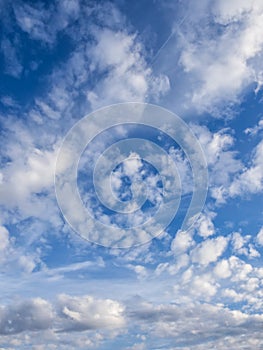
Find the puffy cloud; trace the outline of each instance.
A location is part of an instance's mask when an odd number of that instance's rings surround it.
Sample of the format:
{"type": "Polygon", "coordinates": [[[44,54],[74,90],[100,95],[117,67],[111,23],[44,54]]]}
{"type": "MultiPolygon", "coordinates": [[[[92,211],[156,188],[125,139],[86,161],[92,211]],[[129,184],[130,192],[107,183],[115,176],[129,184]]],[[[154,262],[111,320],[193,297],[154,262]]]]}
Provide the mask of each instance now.
{"type": "Polygon", "coordinates": [[[7,205],[9,201],[13,204],[17,205],[19,201],[22,201],[28,198],[32,194],[41,192],[49,188],[53,183],[56,155],[56,151],[42,151],[38,149],[33,149],[32,152],[27,155],[26,159],[23,159],[24,163],[17,159],[9,166],[3,169],[3,180],[0,188],[1,194],[1,204],[7,205]]]}
{"type": "Polygon", "coordinates": [[[226,197],[225,193],[233,180],[233,178],[237,173],[241,171],[243,166],[242,161],[238,157],[238,153],[232,149],[235,143],[235,139],[233,136],[233,130],[227,128],[214,132],[210,131],[206,126],[196,125],[192,125],[193,130],[198,138],[206,157],[208,168],[210,186],[209,189],[211,196],[216,200],[216,204],[220,204],[225,203],[226,197]]]}
{"type": "Polygon", "coordinates": [[[244,253],[246,250],[244,248],[244,244],[245,244],[250,240],[250,236],[243,237],[240,233],[236,232],[234,232],[232,236],[232,242],[234,250],[240,254],[244,253]]]}
{"type": "Polygon", "coordinates": [[[191,247],[195,244],[195,243],[192,237],[193,235],[193,233],[189,231],[181,231],[181,230],[177,232],[176,235],[171,244],[171,251],[176,255],[182,254],[183,253],[187,251],[191,247]]]}
{"type": "Polygon", "coordinates": [[[239,282],[247,280],[249,274],[253,272],[253,266],[245,262],[237,257],[233,255],[229,258],[229,261],[230,267],[233,272],[233,274],[231,280],[231,281],[235,282],[239,282]]]}
{"type": "Polygon", "coordinates": [[[247,167],[241,166],[241,162],[236,160],[228,162],[221,164],[226,168],[224,169],[229,169],[229,174],[233,175],[230,178],[228,174],[228,180],[220,183],[216,184],[212,187],[211,192],[212,197],[216,199],[216,204],[221,204],[226,202],[227,198],[234,198],[238,196],[246,197],[252,194],[260,193],[263,189],[263,161],[262,163],[263,155],[263,140],[251,151],[251,159],[250,163],[247,167]]]}
{"type": "Polygon", "coordinates": [[[73,297],[66,295],[60,295],[58,298],[58,304],[59,314],[63,325],[61,331],[80,331],[101,328],[118,328],[124,326],[125,322],[124,315],[123,317],[124,308],[121,304],[113,300],[107,299],[105,300],[95,299],[89,296],[77,297],[73,297]]]}
{"type": "Polygon", "coordinates": [[[124,101],[144,101],[148,94],[155,98],[169,90],[169,81],[167,77],[162,75],[158,77],[154,77],[151,70],[147,65],[142,54],[142,47],[134,34],[129,34],[124,31],[117,32],[109,29],[104,29],[95,31],[96,45],[89,50],[89,56],[91,60],[91,70],[96,69],[100,72],[106,72],[107,76],[98,83],[96,89],[87,92],[87,97],[93,109],[97,108],[101,106],[124,101]]]}
{"type": "Polygon", "coordinates": [[[224,259],[220,261],[219,261],[215,267],[214,270],[214,272],[217,277],[225,279],[226,278],[230,277],[232,273],[230,269],[230,266],[228,260],[224,259]]]}
{"type": "Polygon", "coordinates": [[[205,303],[201,304],[185,304],[187,305],[141,303],[139,307],[132,313],[132,317],[136,319],[146,332],[151,335],[152,343],[149,339],[147,343],[149,348],[155,346],[164,344],[165,339],[165,348],[182,349],[197,348],[202,349],[213,348],[220,344],[222,349],[227,349],[229,344],[231,349],[241,349],[238,342],[246,332],[246,339],[243,339],[243,346],[249,346],[251,337],[247,334],[254,335],[255,344],[262,344],[262,340],[260,334],[263,320],[261,315],[248,315],[240,311],[232,310],[224,308],[220,305],[213,305],[205,303]],[[231,343],[236,345],[232,347],[231,343]]]}
{"type": "Polygon", "coordinates": [[[143,279],[143,278],[147,277],[148,273],[146,268],[142,265],[136,265],[128,264],[127,267],[134,271],[138,276],[139,279],[143,279]]]}
{"type": "Polygon", "coordinates": [[[57,332],[86,331],[84,330],[115,329],[125,326],[124,308],[119,302],[109,299],[98,299],[88,296],[83,296],[73,297],[64,294],[58,296],[57,300],[52,304],[46,300],[39,298],[25,300],[8,305],[0,307],[0,335],[12,335],[26,332],[29,334],[32,332],[49,330],[57,332]]]}
{"type": "Polygon", "coordinates": [[[0,307],[0,334],[4,335],[13,334],[19,333],[25,331],[35,331],[48,329],[52,326],[53,318],[53,313],[51,305],[46,301],[40,298],[20,302],[10,306],[0,307]]]}
{"type": "Polygon", "coordinates": [[[239,98],[241,93],[251,84],[258,81],[260,76],[263,44],[262,33],[263,29],[262,24],[263,8],[261,0],[241,1],[234,1],[230,3],[226,0],[215,0],[212,5],[202,1],[201,10],[192,3],[197,10],[190,13],[190,19],[191,26],[187,26],[187,21],[182,31],[182,52],[180,61],[186,73],[191,76],[191,81],[193,88],[191,94],[192,104],[201,111],[207,110],[211,111],[215,114],[220,115],[217,108],[221,106],[223,102],[227,102],[228,106],[236,102],[239,98]],[[211,24],[208,26],[203,24],[206,20],[211,24]],[[213,24],[214,30],[210,30],[213,24]]]}
{"type": "Polygon", "coordinates": [[[245,255],[251,258],[259,257],[260,255],[258,251],[255,248],[252,243],[248,243],[251,241],[251,236],[249,235],[242,235],[238,232],[234,232],[232,235],[232,243],[234,252],[239,255],[245,255]]]}
{"type": "MultiPolygon", "coordinates": [[[[41,344],[30,347],[37,349],[90,348],[102,340],[101,329],[109,331],[109,339],[114,336],[119,328],[131,327],[131,332],[148,332],[154,339],[149,347],[146,340],[137,336],[136,343],[130,341],[131,349],[152,348],[158,347],[187,349],[218,348],[222,349],[259,348],[262,344],[262,317],[238,311],[231,311],[221,304],[228,302],[241,302],[246,304],[243,310],[262,310],[262,271],[234,256],[219,261],[227,246],[228,239],[224,237],[211,238],[216,232],[213,220],[215,213],[205,210],[191,232],[179,231],[172,242],[170,253],[160,250],[159,241],[155,252],[159,259],[171,258],[171,262],[161,262],[154,271],[159,280],[153,280],[146,263],[159,263],[148,245],[133,250],[112,253],[119,262],[130,261],[128,267],[136,272],[141,279],[138,284],[125,279],[120,290],[128,294],[142,292],[160,302],[160,284],[167,304],[138,303],[130,309],[130,303],[126,308],[121,301],[84,296],[61,295],[53,304],[42,299],[35,299],[0,308],[0,329],[10,347],[29,346],[33,338],[31,331],[40,331],[36,336],[41,344]],[[53,338],[55,331],[58,344],[45,344],[45,337],[53,338]],[[194,241],[193,236],[196,230],[201,238],[207,239],[198,244],[194,241]],[[162,280],[160,274],[167,271],[172,277],[162,280]],[[209,305],[203,302],[208,300],[219,304],[209,305]],[[177,301],[178,305],[169,303],[168,299],[177,301]],[[14,338],[14,334],[22,335],[20,340],[14,338]],[[97,333],[97,338],[90,336],[92,331],[97,333]],[[74,342],[74,331],[79,331],[74,342]]],[[[12,220],[35,216],[39,219],[46,219],[54,225],[58,224],[56,207],[53,202],[52,188],[57,136],[69,128],[76,119],[75,115],[83,115],[92,108],[117,101],[154,99],[169,91],[169,79],[166,75],[155,76],[144,57],[144,50],[137,35],[121,28],[119,13],[110,6],[95,18],[99,26],[90,26],[87,12],[96,10],[80,11],[78,1],[55,2],[53,15],[41,9],[41,5],[14,4],[16,19],[21,29],[31,38],[51,45],[55,44],[58,33],[68,27],[68,33],[75,40],[76,50],[69,55],[67,61],[54,69],[48,80],[50,86],[46,96],[36,98],[34,107],[28,113],[32,123],[40,126],[41,132],[26,132],[11,122],[10,127],[15,136],[6,144],[8,163],[1,170],[0,180],[1,204],[15,210],[12,220]],[[89,34],[92,38],[91,42],[85,43],[81,41],[89,34]],[[81,29],[77,31],[73,22],[77,18],[81,29]]],[[[254,59],[257,55],[261,57],[260,47],[263,39],[254,32],[263,28],[258,21],[260,10],[259,2],[230,2],[216,0],[212,5],[216,26],[211,38],[204,27],[198,41],[185,35],[186,44],[180,61],[186,71],[195,78],[191,98],[199,110],[211,109],[223,99],[236,100],[243,88],[252,81],[260,77],[254,59]],[[246,38],[247,48],[243,42],[242,35],[246,38]],[[224,78],[230,68],[229,79],[224,78]]],[[[244,170],[235,180],[228,191],[232,176],[241,170],[242,165],[231,148],[234,144],[233,130],[223,129],[218,132],[210,132],[206,127],[196,126],[195,130],[206,153],[212,188],[219,202],[225,200],[229,194],[234,197],[247,191],[254,193],[261,189],[262,169],[262,152],[255,152],[250,168],[244,170]]],[[[5,265],[31,273],[39,262],[38,253],[34,255],[14,247],[12,239],[5,227],[0,227],[0,260],[9,255],[5,265]]],[[[45,271],[52,280],[58,279],[61,291],[68,282],[74,289],[72,281],[67,281],[64,275],[74,272],[82,274],[86,268],[104,262],[88,261],[45,271]]],[[[247,257],[257,257],[254,247],[246,237],[237,234],[232,236],[232,247],[236,254],[243,254],[247,257]]],[[[170,151],[171,155],[178,160],[182,178],[187,179],[189,168],[180,154],[170,151]]],[[[138,162],[127,162],[125,171],[130,175],[139,170],[138,162]]],[[[260,131],[261,123],[245,133],[253,135],[260,131]]],[[[257,244],[263,245],[261,229],[256,238],[257,244]]],[[[95,276],[94,291],[102,283],[95,276]]],[[[45,230],[37,227],[35,231],[39,235],[45,230]]],[[[26,227],[29,243],[33,240],[26,227]]],[[[38,280],[40,274],[32,277],[33,282],[38,280]]],[[[31,128],[30,122],[25,129],[31,128]]],[[[44,236],[41,243],[46,243],[44,236]]]]}
{"type": "Polygon", "coordinates": [[[176,255],[176,259],[175,263],[171,262],[172,263],[165,262],[167,263],[161,263],[156,267],[155,274],[158,276],[164,272],[167,271],[170,275],[174,275],[178,273],[181,269],[185,268],[189,265],[190,259],[188,254],[181,254],[177,256],[176,255]]]}
{"type": "Polygon", "coordinates": [[[241,195],[251,194],[261,192],[263,189],[263,140],[255,148],[250,167],[246,168],[240,175],[235,178],[231,185],[229,189],[229,196],[233,197],[241,195]]]}
{"type": "Polygon", "coordinates": [[[213,212],[207,212],[201,214],[195,225],[195,227],[200,237],[208,237],[215,234],[215,227],[212,221],[212,219],[217,215],[213,212]]]}
{"type": "Polygon", "coordinates": [[[18,134],[15,142],[12,137],[8,143],[6,155],[11,161],[3,165],[2,170],[2,181],[0,184],[0,203],[5,210],[14,212],[11,221],[8,214],[9,219],[4,223],[10,223],[17,224],[23,219],[31,218],[33,220],[28,223],[28,227],[22,233],[22,235],[31,235],[26,242],[31,243],[44,232],[47,225],[52,225],[56,227],[61,225],[61,220],[53,191],[55,165],[57,152],[56,147],[49,149],[42,149],[34,147],[33,141],[29,137],[27,145],[27,136],[23,134],[23,128],[18,134]],[[22,147],[20,143],[24,135],[25,137],[25,142],[22,147]],[[38,230],[34,231],[34,226],[38,226],[38,230]]]}
{"type": "Polygon", "coordinates": [[[218,258],[222,255],[226,248],[228,243],[228,238],[220,236],[219,237],[212,239],[208,239],[205,241],[197,245],[191,252],[191,258],[194,263],[197,263],[205,266],[213,262],[217,261],[218,258]]]}
{"type": "Polygon", "coordinates": [[[13,271],[17,274],[21,273],[24,274],[30,274],[34,270],[36,266],[39,262],[39,257],[37,252],[32,253],[27,252],[26,254],[24,249],[20,247],[16,247],[14,238],[10,237],[9,231],[3,226],[0,226],[0,272],[9,272],[9,273],[13,271]]]}

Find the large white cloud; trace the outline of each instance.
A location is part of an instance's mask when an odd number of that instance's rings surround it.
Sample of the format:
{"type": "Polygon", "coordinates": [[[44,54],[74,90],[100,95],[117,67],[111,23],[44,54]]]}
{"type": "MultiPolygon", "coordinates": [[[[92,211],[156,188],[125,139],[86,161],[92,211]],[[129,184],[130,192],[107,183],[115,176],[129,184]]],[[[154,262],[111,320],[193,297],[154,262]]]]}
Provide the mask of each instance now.
{"type": "Polygon", "coordinates": [[[191,254],[192,262],[197,263],[205,266],[212,262],[215,262],[222,255],[226,248],[228,243],[228,239],[227,237],[219,236],[219,237],[212,239],[208,239],[198,245],[192,250],[191,254]]]}
{"type": "MultiPolygon", "coordinates": [[[[0,330],[4,346],[17,348],[24,345],[37,350],[48,349],[91,348],[103,340],[102,329],[108,331],[108,339],[113,339],[120,329],[138,333],[135,340],[129,341],[130,349],[150,348],[142,334],[146,332],[154,338],[151,348],[159,346],[186,349],[192,348],[199,349],[215,348],[226,349],[258,348],[262,346],[262,317],[253,313],[262,311],[262,286],[263,270],[258,266],[258,254],[249,235],[232,234],[230,247],[236,256],[224,256],[229,239],[223,236],[213,237],[218,231],[213,222],[215,214],[207,209],[191,232],[179,231],[173,240],[165,233],[161,244],[171,246],[171,251],[161,251],[157,243],[151,252],[148,245],[125,252],[111,251],[118,269],[126,276],[115,284],[114,280],[101,281],[89,275],[90,282],[87,286],[83,276],[89,266],[104,265],[103,261],[77,263],[33,275],[30,283],[26,278],[18,283],[1,276],[4,297],[9,291],[16,293],[44,285],[47,277],[47,286],[78,292],[80,288],[89,288],[105,295],[111,290],[111,299],[117,288],[120,299],[137,293],[159,302],[155,304],[139,302],[135,305],[101,297],[61,295],[53,303],[40,298],[15,303],[0,308],[0,330]],[[228,304],[233,308],[242,306],[242,311],[232,311],[222,304],[228,304]],[[137,285],[132,278],[130,269],[140,277],[137,285]],[[71,279],[64,278],[73,272],[77,275],[71,279]],[[199,234],[198,244],[193,233],[199,234]],[[171,299],[179,304],[170,304],[171,299]],[[205,304],[209,301],[215,305],[205,304]]],[[[29,111],[30,127],[24,127],[12,118],[8,126],[10,139],[3,147],[10,162],[0,170],[0,201],[13,215],[2,216],[9,224],[29,217],[52,222],[52,226],[59,226],[60,222],[52,191],[54,168],[58,135],[66,132],[79,115],[105,104],[129,100],[157,99],[170,88],[169,79],[164,75],[155,76],[153,69],[148,67],[143,47],[137,34],[120,28],[125,24],[119,12],[112,5],[92,11],[102,11],[97,19],[106,25],[92,26],[93,41],[88,44],[82,41],[90,29],[88,11],[79,11],[78,1],[61,1],[52,16],[41,12],[37,5],[13,4],[18,25],[32,39],[52,46],[56,43],[57,35],[64,29],[78,44],[66,62],[54,69],[48,79],[49,87],[46,96],[38,96],[29,111]],[[77,32],[71,25],[77,17],[81,25],[77,32]]],[[[211,32],[211,28],[203,27],[203,15],[191,14],[200,35],[198,42],[193,32],[184,31],[181,64],[193,82],[189,97],[199,110],[216,110],[222,101],[235,102],[250,83],[258,82],[257,93],[261,87],[262,7],[259,1],[217,1],[212,4],[213,24],[219,31],[211,32]]],[[[242,164],[233,149],[235,139],[230,128],[215,133],[201,126],[193,126],[207,157],[211,184],[219,203],[228,198],[262,191],[262,142],[255,148],[249,166],[242,170],[242,164]]],[[[18,247],[6,228],[0,226],[0,254],[1,271],[23,272],[32,273],[40,261],[39,250],[34,254],[18,247]]],[[[23,235],[28,235],[28,244],[44,232],[47,227],[36,226],[31,229],[25,225],[23,235]]],[[[171,153],[179,163],[182,175],[188,179],[189,168],[180,154],[171,153]]],[[[245,132],[250,135],[257,134],[261,129],[261,123],[245,132]]],[[[261,229],[254,241],[260,249],[263,244],[261,229]]],[[[13,73],[19,75],[21,70],[13,49],[13,61],[17,66],[13,73]]],[[[87,251],[85,244],[77,253],[82,258],[87,251]]],[[[50,289],[44,293],[56,294],[50,289]]]]}
{"type": "Polygon", "coordinates": [[[95,31],[96,45],[89,50],[89,57],[91,60],[91,69],[97,69],[97,71],[106,73],[106,77],[99,82],[94,90],[87,92],[87,97],[91,104],[93,109],[105,105],[111,104],[115,102],[130,101],[144,101],[149,95],[153,98],[158,98],[159,95],[169,91],[169,79],[165,76],[154,77],[150,68],[148,68],[142,53],[142,47],[134,34],[129,34],[124,32],[118,32],[107,29],[105,30],[99,30],[95,31]]]}
{"type": "Polygon", "coordinates": [[[8,305],[0,307],[0,335],[7,335],[20,333],[25,331],[29,332],[52,329],[61,332],[79,331],[103,329],[107,328],[112,329],[124,327],[125,324],[124,307],[121,303],[110,299],[97,299],[90,296],[70,296],[65,294],[57,295],[57,299],[53,304],[42,298],[35,298],[21,301],[8,305]]]}
{"type": "Polygon", "coordinates": [[[243,195],[257,193],[263,191],[263,141],[261,141],[256,147],[253,153],[251,164],[249,167],[244,169],[242,173],[238,176],[236,178],[231,185],[229,189],[229,194],[232,198],[238,195],[243,195]]]}
{"type": "Polygon", "coordinates": [[[208,110],[220,116],[218,108],[222,107],[222,103],[230,105],[239,100],[240,96],[249,85],[253,83],[261,84],[263,37],[263,8],[261,0],[239,1],[216,0],[210,4],[207,2],[202,2],[203,6],[201,10],[192,3],[192,8],[198,10],[192,12],[189,16],[183,29],[182,52],[180,62],[184,70],[190,77],[193,88],[191,92],[191,101],[196,108],[201,111],[208,110]],[[203,24],[208,21],[210,22],[210,26],[203,24]]]}
{"type": "Polygon", "coordinates": [[[83,331],[84,330],[100,328],[116,328],[124,326],[125,322],[124,315],[123,317],[124,307],[116,301],[108,299],[105,300],[95,299],[89,296],[77,297],[73,297],[66,295],[60,295],[58,298],[58,303],[59,315],[62,320],[62,331],[77,330],[83,331]]]}

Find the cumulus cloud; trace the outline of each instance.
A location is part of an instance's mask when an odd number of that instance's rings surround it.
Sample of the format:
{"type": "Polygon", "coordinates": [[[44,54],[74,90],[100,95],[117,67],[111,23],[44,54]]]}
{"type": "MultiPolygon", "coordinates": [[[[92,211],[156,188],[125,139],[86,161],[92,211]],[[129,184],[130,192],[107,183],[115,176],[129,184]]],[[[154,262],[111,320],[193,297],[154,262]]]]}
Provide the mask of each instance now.
{"type": "Polygon", "coordinates": [[[19,333],[25,331],[36,331],[48,329],[52,325],[53,319],[53,311],[51,305],[46,301],[40,298],[20,302],[9,306],[1,307],[0,312],[0,334],[7,335],[19,333]]]}
{"type": "MultiPolygon", "coordinates": [[[[7,148],[5,156],[10,159],[10,162],[4,164],[2,168],[2,180],[0,184],[0,203],[6,211],[16,211],[12,218],[13,223],[19,222],[22,218],[26,219],[30,218],[39,222],[49,222],[55,226],[61,225],[61,221],[53,192],[54,175],[57,151],[56,145],[50,149],[45,149],[34,146],[34,141],[29,137],[27,140],[27,132],[25,135],[22,128],[17,127],[17,137],[15,141],[12,136],[6,146],[7,148]]],[[[28,242],[32,242],[38,233],[34,232],[28,240],[28,242]]],[[[28,232],[32,231],[30,226],[28,232]]],[[[38,236],[43,233],[39,232],[38,236]]],[[[45,230],[43,226],[41,230],[45,230]]],[[[41,225],[37,227],[40,229],[41,225]]]]}
{"type": "Polygon", "coordinates": [[[251,240],[251,236],[249,235],[242,235],[238,232],[234,232],[232,235],[232,239],[231,239],[233,247],[233,251],[238,255],[244,255],[249,257],[250,258],[260,257],[260,253],[255,249],[254,245],[250,242],[251,240]]]}
{"type": "Polygon", "coordinates": [[[234,180],[229,189],[229,194],[232,198],[238,195],[244,195],[256,193],[263,191],[263,141],[261,141],[256,147],[253,153],[251,164],[248,168],[244,169],[242,173],[238,176],[234,180]]]}
{"type": "Polygon", "coordinates": [[[263,47],[262,30],[262,23],[263,9],[261,1],[235,1],[230,3],[225,0],[216,0],[210,6],[207,2],[203,2],[199,8],[192,3],[193,8],[197,9],[190,15],[191,21],[191,26],[187,29],[182,30],[182,52],[180,62],[186,73],[190,75],[193,86],[191,94],[191,100],[195,107],[201,111],[207,110],[215,114],[220,115],[218,108],[223,103],[230,105],[238,101],[244,90],[251,84],[259,80],[261,68],[260,57],[262,62],[262,51],[263,47]],[[214,31],[208,26],[202,24],[207,21],[214,26],[214,31]],[[192,30],[194,25],[195,31],[192,30]]]}
{"type": "Polygon", "coordinates": [[[239,161],[235,159],[235,154],[231,161],[232,162],[221,163],[225,168],[229,170],[230,178],[228,174],[228,181],[224,181],[220,183],[214,185],[211,189],[211,193],[212,197],[216,199],[216,203],[220,204],[225,203],[228,198],[234,198],[238,196],[245,197],[262,192],[263,186],[263,161],[262,163],[263,155],[263,143],[262,141],[257,144],[257,146],[252,150],[249,164],[246,166],[239,161]]]}
{"type": "Polygon", "coordinates": [[[89,296],[77,297],[73,297],[66,295],[60,295],[58,298],[58,305],[59,315],[62,321],[63,327],[60,331],[77,331],[101,328],[118,328],[124,326],[125,322],[124,315],[123,317],[124,307],[116,301],[108,299],[104,300],[98,300],[89,296]]]}
{"type": "Polygon", "coordinates": [[[205,265],[205,266],[213,262],[217,261],[218,258],[222,255],[226,248],[228,243],[228,238],[221,236],[218,237],[213,239],[208,239],[205,241],[199,244],[192,250],[191,254],[191,258],[194,263],[197,263],[201,265],[205,265]]]}
{"type": "Polygon", "coordinates": [[[198,235],[205,238],[211,236],[215,234],[215,228],[214,224],[212,220],[216,215],[214,212],[205,212],[207,213],[202,213],[198,219],[195,225],[195,227],[198,233],[198,235]]]}
{"type": "Polygon", "coordinates": [[[118,32],[107,29],[95,31],[95,38],[97,42],[89,51],[89,56],[91,60],[91,70],[96,69],[100,72],[107,72],[106,77],[97,85],[96,89],[87,92],[87,97],[90,102],[93,109],[97,108],[102,105],[107,105],[115,102],[130,101],[144,101],[149,93],[154,99],[169,90],[169,79],[165,76],[154,77],[150,68],[148,68],[142,53],[142,47],[134,34],[130,34],[123,32],[118,32]]]}
{"type": "Polygon", "coordinates": [[[214,270],[215,275],[219,277],[220,278],[226,278],[230,277],[232,273],[230,269],[230,266],[228,260],[224,259],[220,261],[219,261],[215,267],[214,270]]]}
{"type": "MultiPolygon", "coordinates": [[[[110,342],[120,331],[128,349],[168,348],[195,349],[219,348],[223,349],[258,348],[262,346],[262,316],[258,315],[262,310],[262,286],[263,270],[256,259],[263,244],[262,228],[255,238],[236,232],[228,238],[215,235],[219,231],[214,222],[215,214],[208,205],[190,232],[178,231],[174,238],[165,233],[158,241],[132,250],[122,251],[110,250],[121,274],[129,274],[116,283],[119,292],[118,299],[124,295],[141,294],[154,301],[133,303],[105,298],[110,288],[112,297],[116,293],[115,280],[103,282],[104,276],[87,276],[92,283],[87,286],[104,297],[60,294],[53,302],[40,298],[35,298],[0,307],[0,342],[7,348],[26,346],[35,349],[86,349],[98,346],[105,334],[110,342]],[[130,270],[137,274],[139,281],[133,275],[130,270]],[[151,336],[143,337],[144,332],[151,336]]],[[[3,116],[4,125],[0,151],[4,154],[0,177],[0,204],[5,208],[0,228],[0,254],[1,272],[17,276],[20,271],[33,276],[24,279],[17,285],[1,276],[4,297],[10,291],[18,293],[33,289],[44,275],[55,291],[48,290],[44,292],[56,295],[56,288],[65,293],[80,288],[77,283],[85,279],[88,267],[104,267],[106,263],[100,259],[81,262],[81,258],[91,252],[83,241],[76,255],[72,254],[67,266],[56,268],[46,267],[44,272],[32,273],[42,266],[43,245],[58,247],[41,234],[47,232],[65,235],[53,192],[53,177],[57,148],[60,139],[79,117],[102,105],[126,101],[156,101],[174,87],[165,72],[156,75],[154,68],[149,66],[140,35],[128,25],[116,7],[110,3],[83,6],[78,0],[56,1],[51,5],[12,3],[16,22],[24,37],[52,53],[60,34],[74,43],[64,62],[53,68],[45,81],[46,93],[33,96],[32,103],[21,116],[3,116]],[[41,247],[33,252],[27,247],[34,241],[39,241],[41,247]],[[11,234],[12,227],[20,233],[19,237],[11,234]],[[18,247],[22,240],[26,241],[26,247],[18,247]],[[41,221],[48,221],[48,226],[42,225],[41,221]]],[[[259,1],[236,1],[216,0],[210,6],[209,26],[204,25],[206,14],[193,11],[189,21],[180,30],[181,49],[180,64],[190,82],[185,99],[195,105],[199,111],[210,111],[218,116],[223,108],[227,108],[237,101],[251,83],[256,83],[255,93],[259,93],[262,86],[262,6],[259,1]]],[[[246,169],[233,148],[235,144],[234,130],[226,128],[213,132],[203,126],[192,125],[207,158],[212,196],[221,205],[229,198],[262,192],[262,141],[257,146],[246,169]]],[[[20,57],[10,38],[1,43],[6,62],[6,72],[20,78],[22,72],[20,57]]],[[[168,152],[177,163],[181,177],[185,182],[184,194],[191,192],[190,166],[180,152],[171,148],[168,152]]],[[[125,174],[131,176],[139,172],[141,164],[138,160],[126,163],[125,174]]],[[[262,120],[256,126],[245,130],[246,135],[257,136],[262,129],[262,120]]],[[[150,177],[151,198],[157,199],[156,178],[150,177]]],[[[5,108],[17,108],[12,99],[2,98],[5,108]]],[[[207,9],[208,1],[195,6],[207,9]]],[[[48,263],[54,263],[52,255],[45,257],[48,263]]],[[[98,150],[94,146],[93,158],[97,160],[98,150]]],[[[121,188],[116,177],[116,190],[121,188]]]]}
{"type": "MultiPolygon", "coordinates": [[[[163,344],[162,339],[165,339],[166,348],[176,348],[188,349],[193,347],[203,349],[212,348],[220,344],[222,349],[227,349],[229,344],[231,349],[236,349],[232,347],[231,342],[239,348],[238,340],[242,339],[243,333],[254,335],[255,344],[262,344],[262,340],[260,336],[260,331],[263,320],[261,315],[248,315],[240,311],[236,311],[224,308],[220,305],[200,304],[192,304],[183,306],[172,304],[167,305],[163,304],[153,304],[144,302],[132,313],[132,317],[136,319],[151,335],[152,342],[148,341],[149,347],[163,344]],[[224,336],[227,332],[228,336],[224,336]]],[[[244,346],[249,346],[250,342],[250,335],[243,342],[244,346]]]]}
{"type": "Polygon", "coordinates": [[[64,294],[58,296],[56,301],[52,304],[48,301],[41,298],[37,298],[20,301],[13,304],[2,306],[0,308],[0,335],[6,335],[17,334],[25,331],[32,332],[51,329],[59,332],[82,331],[89,330],[122,328],[125,324],[124,307],[119,302],[109,299],[96,299],[90,296],[81,296],[75,297],[64,294]]]}
{"type": "Polygon", "coordinates": [[[189,231],[178,231],[176,234],[176,235],[171,244],[171,251],[176,255],[178,255],[186,252],[191,247],[195,244],[195,243],[192,236],[193,236],[193,233],[189,231]]]}
{"type": "Polygon", "coordinates": [[[235,143],[235,139],[233,135],[233,130],[227,128],[221,129],[215,132],[211,132],[207,127],[198,125],[193,125],[193,129],[197,136],[205,154],[208,165],[210,182],[211,189],[217,188],[219,186],[228,186],[234,174],[235,174],[242,169],[242,164],[241,160],[237,156],[237,152],[232,149],[235,143]]]}

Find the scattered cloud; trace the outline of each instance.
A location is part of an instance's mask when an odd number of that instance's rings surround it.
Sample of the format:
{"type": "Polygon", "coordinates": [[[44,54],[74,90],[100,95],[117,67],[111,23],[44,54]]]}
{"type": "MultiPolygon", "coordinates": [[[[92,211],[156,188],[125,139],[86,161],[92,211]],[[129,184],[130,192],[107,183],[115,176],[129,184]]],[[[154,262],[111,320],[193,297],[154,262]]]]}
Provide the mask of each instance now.
{"type": "MultiPolygon", "coordinates": [[[[169,1],[149,7],[144,4],[100,3],[90,3],[74,0],[29,3],[0,1],[2,66],[4,88],[1,100],[0,183],[0,285],[2,301],[0,308],[0,349],[67,349],[118,348],[121,344],[126,350],[160,349],[258,349],[262,347],[262,292],[263,270],[261,266],[263,238],[261,201],[259,197],[263,189],[263,142],[259,139],[263,126],[261,114],[263,39],[263,7],[260,0],[223,0],[191,2],[179,8],[188,15],[180,25],[173,26],[172,33],[163,47],[159,46],[177,17],[176,4],[169,1]],[[76,236],[64,221],[55,199],[54,186],[54,172],[58,150],[66,133],[83,116],[102,106],[127,101],[151,102],[170,107],[173,111],[182,110],[203,149],[209,173],[209,188],[207,202],[200,216],[188,232],[180,230],[176,219],[161,235],[144,245],[128,249],[106,249],[87,242],[76,236]],[[242,209],[236,213],[231,205],[233,199],[242,209]],[[145,31],[150,33],[151,43],[146,43],[145,31]],[[159,52],[152,63],[153,52],[159,52]],[[251,211],[257,220],[249,218],[251,211]],[[248,226],[241,228],[243,219],[248,226]]],[[[152,155],[153,166],[165,168],[159,176],[145,166],[138,152],[132,151],[129,158],[111,174],[112,189],[103,176],[97,176],[106,199],[113,195],[124,201],[138,188],[139,197],[147,192],[150,203],[156,205],[163,199],[159,178],[170,173],[170,161],[174,162],[182,183],[182,197],[187,200],[194,190],[191,165],[181,150],[159,135],[157,143],[165,148],[168,156],[152,155]],[[128,177],[135,185],[130,187],[123,181],[128,177]],[[136,186],[136,181],[144,186],[136,186]]],[[[87,166],[80,170],[83,180],[110,142],[129,137],[125,127],[120,126],[91,146],[83,156],[87,166]]],[[[117,215],[111,218],[95,206],[94,212],[104,225],[112,219],[116,225],[141,224],[147,212],[140,209],[124,219],[117,215]]],[[[90,210],[92,185],[90,178],[80,192],[90,210]]],[[[111,245],[115,229],[102,234],[105,245],[111,245]]],[[[137,236],[128,237],[127,242],[147,237],[149,233],[142,229],[137,236]]],[[[74,214],[79,215],[69,192],[67,199],[74,214]]],[[[70,159],[65,158],[61,168],[68,166],[70,159]]],[[[176,182],[166,186],[171,193],[176,182]]],[[[149,206],[147,215],[151,216],[153,208],[149,206]]]]}
{"type": "Polygon", "coordinates": [[[243,91],[250,85],[257,82],[261,66],[263,42],[262,37],[262,24],[263,8],[260,1],[255,1],[241,2],[235,1],[230,4],[225,0],[218,0],[210,4],[203,2],[199,8],[191,3],[196,10],[191,13],[190,17],[181,31],[182,50],[180,62],[184,70],[191,78],[193,88],[190,89],[191,102],[199,112],[208,111],[218,116],[227,113],[231,115],[229,110],[222,105],[230,106],[240,101],[243,91]],[[225,108],[225,113],[221,112],[225,108]]]}
{"type": "Polygon", "coordinates": [[[241,174],[235,178],[229,189],[229,194],[231,197],[235,197],[239,195],[245,195],[249,194],[258,193],[262,191],[263,187],[263,141],[261,141],[256,147],[253,153],[251,164],[248,168],[245,168],[241,174]]]}
{"type": "Polygon", "coordinates": [[[228,243],[228,238],[220,236],[219,237],[211,239],[207,239],[207,240],[199,244],[192,250],[191,254],[191,258],[194,263],[198,263],[198,264],[206,266],[212,262],[216,262],[221,255],[222,255],[226,248],[228,243]]]}
{"type": "Polygon", "coordinates": [[[16,42],[12,42],[8,39],[6,38],[2,40],[1,45],[1,50],[4,57],[5,65],[4,64],[5,73],[15,78],[19,78],[21,76],[23,69],[23,67],[19,58],[18,55],[16,48],[16,42]]]}

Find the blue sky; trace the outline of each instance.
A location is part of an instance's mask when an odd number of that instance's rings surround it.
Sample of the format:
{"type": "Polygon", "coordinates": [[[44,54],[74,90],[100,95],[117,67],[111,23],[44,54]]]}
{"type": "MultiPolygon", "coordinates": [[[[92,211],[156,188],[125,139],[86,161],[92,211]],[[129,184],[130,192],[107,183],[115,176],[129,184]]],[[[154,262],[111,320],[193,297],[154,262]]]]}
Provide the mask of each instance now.
{"type": "Polygon", "coordinates": [[[263,5],[261,0],[141,1],[88,1],[74,0],[34,1],[0,0],[1,29],[0,86],[0,349],[120,349],[124,350],[173,349],[262,349],[263,303],[263,201],[262,197],[263,185],[263,5]],[[197,199],[191,211],[187,211],[195,194],[197,199]],[[76,189],[67,179],[74,174],[76,189]]]}

